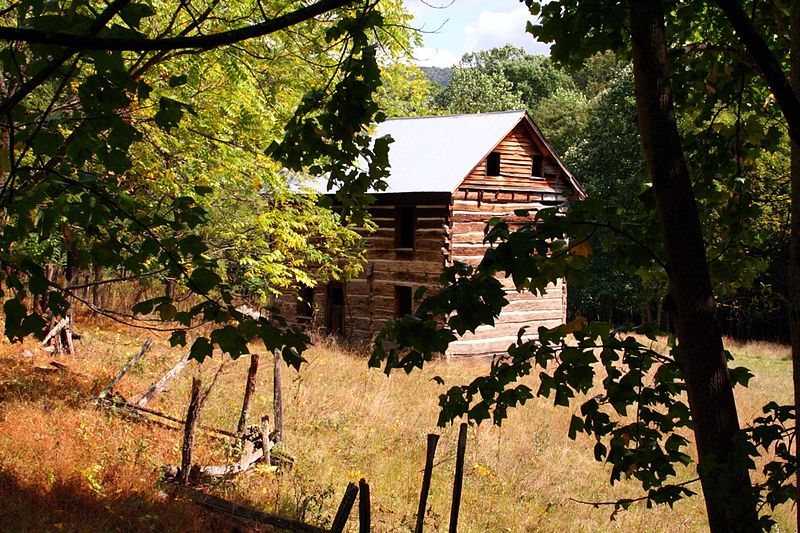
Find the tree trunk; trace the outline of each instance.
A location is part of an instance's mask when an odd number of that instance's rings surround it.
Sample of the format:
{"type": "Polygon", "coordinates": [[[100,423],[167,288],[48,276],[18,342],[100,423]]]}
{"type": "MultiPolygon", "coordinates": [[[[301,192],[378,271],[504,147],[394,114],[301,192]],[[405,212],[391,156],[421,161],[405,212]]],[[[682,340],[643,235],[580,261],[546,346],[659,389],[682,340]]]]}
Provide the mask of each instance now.
{"type": "Polygon", "coordinates": [[[700,474],[711,532],[752,531],[756,529],[757,513],[748,471],[734,456],[734,436],[740,430],[720,332],[715,316],[715,307],[700,221],[675,117],[671,93],[663,7],[661,0],[629,0],[631,24],[635,90],[639,130],[653,184],[657,213],[665,246],[669,284],[670,310],[680,347],[680,362],[686,383],[698,454],[700,474]]]}
{"type": "Polygon", "coordinates": [[[104,268],[101,266],[95,266],[93,270],[93,282],[96,284],[92,286],[92,296],[91,300],[93,308],[92,313],[93,317],[97,315],[96,309],[103,309],[105,301],[106,285],[99,283],[103,280],[104,274],[104,268]]]}
{"type": "Polygon", "coordinates": [[[275,442],[283,442],[283,412],[282,389],[282,368],[283,360],[280,350],[275,350],[274,355],[274,362],[273,391],[274,395],[273,402],[274,406],[275,442]]]}
{"type": "MultiPolygon", "coordinates": [[[[789,304],[790,322],[790,332],[792,352],[793,384],[795,416],[795,468],[797,493],[795,502],[796,518],[796,528],[800,528],[800,146],[797,142],[791,141],[791,162],[790,173],[791,179],[790,224],[789,304]]],[[[792,0],[790,5],[791,15],[791,39],[790,68],[791,86],[797,96],[800,92],[800,0],[792,0]]]]}
{"type": "Polygon", "coordinates": [[[237,435],[243,435],[245,430],[251,402],[255,390],[259,361],[259,353],[252,353],[250,364],[248,371],[244,397],[240,417],[237,428],[237,435]]]}

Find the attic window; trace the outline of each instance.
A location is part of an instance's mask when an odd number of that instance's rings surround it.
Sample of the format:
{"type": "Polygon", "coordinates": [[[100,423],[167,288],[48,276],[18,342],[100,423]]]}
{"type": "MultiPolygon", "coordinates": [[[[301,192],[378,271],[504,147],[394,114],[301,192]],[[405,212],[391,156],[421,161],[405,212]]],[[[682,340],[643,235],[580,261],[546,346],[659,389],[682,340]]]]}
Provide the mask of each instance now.
{"type": "Polygon", "coordinates": [[[314,291],[312,287],[303,285],[299,288],[298,293],[297,308],[296,313],[298,318],[305,319],[310,319],[313,317],[314,297],[314,291]]]}
{"type": "Polygon", "coordinates": [[[487,156],[486,171],[486,176],[500,176],[500,152],[492,152],[487,156]]]}
{"type": "Polygon", "coordinates": [[[395,316],[399,318],[412,313],[412,287],[409,286],[395,285],[395,316]]]}
{"type": "Polygon", "coordinates": [[[532,162],[532,177],[543,177],[543,156],[539,155],[534,155],[532,162]]]}
{"type": "Polygon", "coordinates": [[[415,246],[416,214],[414,206],[397,206],[395,209],[395,247],[399,249],[408,249],[413,250],[415,246]]]}

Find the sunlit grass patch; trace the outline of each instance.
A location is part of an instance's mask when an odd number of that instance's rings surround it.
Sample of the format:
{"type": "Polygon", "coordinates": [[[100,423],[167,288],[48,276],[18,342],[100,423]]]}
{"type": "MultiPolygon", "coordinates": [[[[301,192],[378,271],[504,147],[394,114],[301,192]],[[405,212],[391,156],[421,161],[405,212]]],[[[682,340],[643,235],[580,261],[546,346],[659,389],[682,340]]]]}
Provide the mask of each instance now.
{"type": "MultiPolygon", "coordinates": [[[[186,531],[221,528],[222,521],[187,503],[166,501],[157,488],[161,464],[180,462],[180,432],[130,421],[94,407],[90,401],[143,344],[147,333],[105,325],[97,330],[87,327],[76,358],[59,360],[76,372],[40,370],[50,359],[37,351],[32,361],[21,357],[22,346],[2,343],[0,351],[0,523],[16,523],[29,530],[71,529],[102,529],[186,531]]],[[[439,360],[419,372],[386,374],[367,367],[366,356],[325,341],[305,354],[309,362],[298,371],[284,369],[286,446],[297,460],[292,470],[259,469],[206,489],[236,501],[322,525],[329,524],[348,481],[366,478],[371,487],[374,531],[407,531],[413,528],[424,462],[426,433],[441,433],[426,519],[428,531],[445,531],[448,525],[457,427],[437,428],[438,396],[449,386],[465,383],[488,369],[488,360],[439,360]],[[441,376],[446,385],[438,385],[432,377],[441,376]]],[[[573,500],[606,501],[642,495],[633,481],[609,485],[610,468],[593,460],[594,440],[581,434],[575,442],[566,436],[572,408],[553,407],[551,399],[536,398],[512,412],[501,428],[485,424],[469,428],[460,531],[706,531],[702,497],[695,497],[668,508],[647,509],[642,503],[612,517],[612,507],[584,505],[573,500]]],[[[780,346],[728,343],[737,365],[749,366],[755,375],[748,388],[736,388],[742,423],[752,419],[767,400],[789,401],[791,388],[790,364],[780,346]]],[[[239,415],[249,358],[225,362],[202,414],[201,423],[234,432],[239,415]]],[[[152,352],[143,357],[140,369],[124,377],[117,390],[131,402],[180,359],[182,352],[170,348],[160,336],[152,352]]],[[[207,387],[224,361],[218,354],[203,365],[189,365],[166,392],[148,405],[180,418],[185,413],[192,375],[200,375],[207,387]]],[[[263,353],[250,420],[272,413],[272,358],[263,353]]],[[[219,464],[231,460],[233,447],[202,433],[196,452],[197,462],[219,464]]],[[[779,518],[784,527],[792,510],[780,509],[779,518]]],[[[535,374],[527,379],[534,391],[538,386],[535,374]]],[[[679,479],[688,479],[692,473],[686,470],[679,479]]]]}

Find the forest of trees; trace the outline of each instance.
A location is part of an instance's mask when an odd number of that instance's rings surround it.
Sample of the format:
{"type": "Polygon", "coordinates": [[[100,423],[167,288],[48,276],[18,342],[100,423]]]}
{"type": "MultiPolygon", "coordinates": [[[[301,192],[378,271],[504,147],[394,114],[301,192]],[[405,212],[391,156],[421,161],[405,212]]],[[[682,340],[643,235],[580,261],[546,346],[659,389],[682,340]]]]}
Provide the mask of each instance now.
{"type": "Polygon", "coordinates": [[[606,393],[583,402],[569,429],[596,437],[595,458],[613,464],[612,481],[624,475],[640,481],[648,503],[670,503],[692,492],[682,484],[670,484],[676,465],[690,461],[681,429],[693,429],[711,529],[717,532],[769,527],[769,516],[756,510],[796,498],[795,405],[768,405],[756,426],[740,431],[731,387],[749,380],[747,368],[728,368],[721,334],[793,341],[796,372],[800,372],[800,272],[796,242],[800,156],[790,141],[800,139],[800,105],[789,84],[789,50],[800,51],[800,3],[676,2],[633,0],[590,5],[572,0],[526,3],[543,17],[532,33],[553,44],[552,58],[531,55],[511,46],[466,54],[447,78],[438,70],[436,84],[402,58],[417,40],[401,1],[364,2],[325,0],[306,5],[208,1],[176,6],[167,2],[78,2],[68,9],[58,3],[32,0],[0,8],[0,265],[5,333],[10,340],[42,335],[79,306],[120,321],[171,331],[172,345],[191,345],[190,356],[201,361],[217,349],[238,358],[256,339],[297,367],[309,339],[274,316],[255,318],[238,310],[242,301],[264,307],[286,287],[345,278],[361,267],[362,243],[351,227],[369,223],[367,190],[381,188],[392,139],[370,137],[370,124],[395,116],[527,109],[590,195],[572,209],[537,212],[535,223],[513,232],[500,220],[488,229],[487,240],[497,245],[476,269],[455,264],[443,278],[443,287],[420,300],[416,313],[391,323],[377,339],[370,365],[412,370],[442,351],[453,335],[492,321],[504,303],[495,275],[510,274],[519,288],[540,291],[559,276],[569,280],[572,322],[513,345],[487,376],[449,390],[441,399],[443,425],[458,418],[502,422],[508,409],[539,393],[565,406],[597,385],[606,393]],[[326,176],[340,206],[336,213],[301,191],[307,176],[326,176]],[[624,332],[631,330],[646,336],[669,333],[671,352],[660,355],[624,332]],[[773,453],[759,483],[750,483],[751,457],[773,453]],[[540,369],[538,392],[516,381],[540,369]]]}
{"type": "MultiPolygon", "coordinates": [[[[592,198],[620,210],[620,217],[637,218],[639,195],[646,191],[649,179],[637,130],[632,68],[628,62],[611,52],[597,53],[577,67],[556,65],[548,56],[532,55],[510,46],[465,55],[452,69],[422,70],[432,84],[430,109],[440,113],[464,113],[527,109],[572,172],[587,189],[592,198]]],[[[763,144],[758,157],[751,157],[738,171],[743,175],[737,189],[729,192],[728,204],[715,208],[723,210],[746,198],[749,210],[737,214],[740,235],[729,235],[730,221],[714,222],[719,228],[713,239],[741,239],[756,270],[751,279],[741,279],[741,285],[719,289],[719,318],[726,334],[741,339],[764,339],[788,343],[788,267],[789,181],[788,136],[763,144]]],[[[653,271],[646,280],[614,268],[614,253],[605,253],[598,244],[604,233],[593,234],[590,244],[599,251],[591,256],[587,268],[592,282],[570,288],[570,315],[617,323],[657,321],[666,327],[668,318],[661,308],[664,281],[653,271]]],[[[716,120],[713,132],[701,117],[686,117],[682,133],[688,137],[693,161],[709,160],[708,147],[719,136],[736,121],[735,110],[726,110],[716,120]]]]}

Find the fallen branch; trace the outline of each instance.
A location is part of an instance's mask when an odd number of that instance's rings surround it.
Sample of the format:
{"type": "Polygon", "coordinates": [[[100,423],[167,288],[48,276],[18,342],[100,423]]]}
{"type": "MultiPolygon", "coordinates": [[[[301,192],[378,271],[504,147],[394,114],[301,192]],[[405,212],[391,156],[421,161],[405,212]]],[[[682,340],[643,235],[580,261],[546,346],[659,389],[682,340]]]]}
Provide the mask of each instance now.
{"type": "Polygon", "coordinates": [[[102,391],[98,397],[102,399],[110,395],[113,389],[124,376],[143,356],[152,346],[153,344],[152,338],[148,338],[139,351],[120,371],[106,388],[102,391]]]}
{"type": "Polygon", "coordinates": [[[65,317],[58,322],[50,331],[45,337],[41,343],[44,346],[56,335],[70,322],[69,317],[65,317]]]}
{"type": "Polygon", "coordinates": [[[206,509],[219,514],[249,520],[293,532],[304,533],[327,533],[325,529],[290,518],[266,512],[247,506],[238,504],[192,489],[184,487],[176,487],[176,494],[184,496],[196,504],[206,509]]]}
{"type": "MultiPolygon", "coordinates": [[[[140,420],[159,424],[170,429],[181,430],[186,421],[148,408],[139,407],[124,401],[120,402],[115,401],[109,397],[96,399],[97,403],[111,409],[131,416],[140,420]],[[148,415],[163,419],[180,425],[182,427],[175,427],[157,420],[152,420],[148,415]]],[[[205,432],[229,438],[238,439],[237,435],[231,432],[207,426],[201,424],[197,426],[205,432]]]]}
{"type": "Polygon", "coordinates": [[[158,381],[149,388],[135,404],[138,407],[144,407],[155,395],[165,391],[169,384],[189,363],[189,355],[187,354],[170,370],[158,381]]]}

